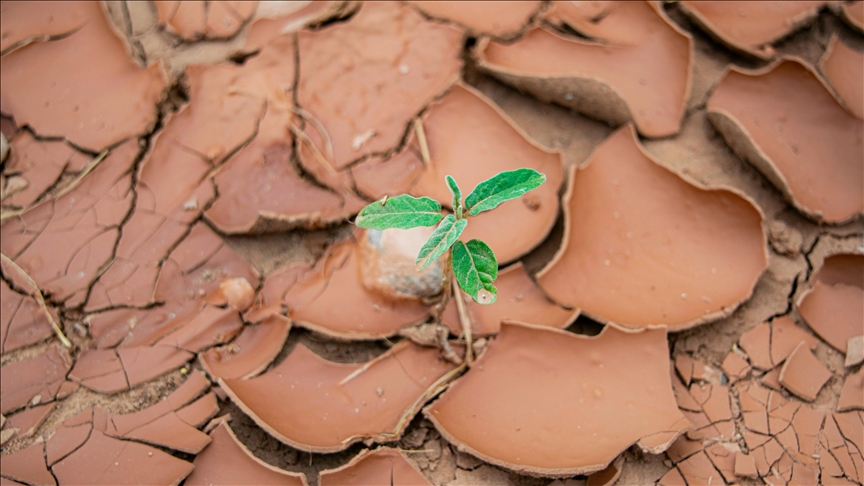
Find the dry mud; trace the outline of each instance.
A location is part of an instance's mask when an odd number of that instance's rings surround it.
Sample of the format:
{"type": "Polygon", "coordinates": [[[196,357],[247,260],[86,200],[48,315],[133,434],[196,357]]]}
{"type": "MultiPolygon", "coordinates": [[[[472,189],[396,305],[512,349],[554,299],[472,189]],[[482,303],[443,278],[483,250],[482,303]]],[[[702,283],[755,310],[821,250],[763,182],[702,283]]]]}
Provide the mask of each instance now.
{"type": "Polygon", "coordinates": [[[3,138],[0,303],[2,484],[447,484],[568,486],[611,484],[861,484],[864,480],[864,124],[861,105],[864,2],[742,2],[734,7],[698,2],[505,2],[109,2],[2,3],[1,109],[3,138]],[[456,354],[465,353],[455,300],[394,298],[371,287],[359,267],[379,264],[351,219],[367,202],[405,192],[449,203],[442,176],[450,173],[467,189],[500,170],[531,166],[548,175],[546,187],[472,221],[471,235],[488,240],[502,263],[498,304],[466,306],[480,358],[469,367],[417,342],[421,323],[444,324],[456,354]]]}

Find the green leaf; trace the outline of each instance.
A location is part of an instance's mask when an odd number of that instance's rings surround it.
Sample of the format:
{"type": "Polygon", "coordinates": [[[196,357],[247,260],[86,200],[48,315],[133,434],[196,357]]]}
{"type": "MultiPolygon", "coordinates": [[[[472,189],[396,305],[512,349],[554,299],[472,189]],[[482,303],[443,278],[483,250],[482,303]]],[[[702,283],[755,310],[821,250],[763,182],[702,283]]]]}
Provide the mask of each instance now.
{"type": "Polygon", "coordinates": [[[489,246],[482,241],[474,239],[465,244],[458,240],[454,245],[452,252],[452,266],[456,279],[463,291],[467,292],[478,304],[493,304],[497,298],[497,289],[493,284],[498,274],[498,265],[495,255],[489,246]]]}
{"type": "Polygon", "coordinates": [[[446,216],[427,241],[420,250],[415,262],[417,271],[424,269],[449,249],[461,234],[466,226],[468,221],[464,219],[457,220],[454,215],[451,214],[446,216]]]}
{"type": "Polygon", "coordinates": [[[443,218],[441,205],[436,201],[427,197],[416,198],[409,195],[402,195],[390,198],[384,198],[368,205],[361,210],[356,220],[356,224],[360,227],[381,230],[392,228],[408,229],[420,226],[433,226],[443,218]]]}
{"type": "Polygon", "coordinates": [[[452,176],[448,175],[445,178],[452,196],[452,205],[453,211],[458,220],[462,218],[462,212],[461,205],[462,197],[461,190],[452,176]]]}
{"type": "Polygon", "coordinates": [[[521,168],[513,171],[502,172],[485,181],[478,184],[465,200],[465,205],[468,212],[472,216],[484,211],[493,209],[505,201],[517,198],[529,191],[538,187],[546,180],[546,176],[532,169],[521,168]]]}

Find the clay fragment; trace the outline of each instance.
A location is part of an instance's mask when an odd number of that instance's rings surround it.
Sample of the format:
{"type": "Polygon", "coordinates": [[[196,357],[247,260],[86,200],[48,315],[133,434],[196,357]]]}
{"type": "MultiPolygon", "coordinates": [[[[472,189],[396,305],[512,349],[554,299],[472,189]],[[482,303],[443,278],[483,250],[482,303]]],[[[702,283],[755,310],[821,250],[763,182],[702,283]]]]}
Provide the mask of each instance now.
{"type": "Polygon", "coordinates": [[[57,345],[52,345],[43,353],[35,357],[13,362],[0,367],[0,380],[4,384],[0,391],[0,412],[4,415],[29,403],[35,405],[52,401],[63,383],[72,363],[68,355],[57,345]]]}
{"type": "Polygon", "coordinates": [[[819,391],[832,375],[813,355],[802,342],[791,354],[781,370],[779,380],[782,385],[797,396],[811,401],[815,399],[819,391]]]}
{"type": "Polygon", "coordinates": [[[351,167],[349,172],[357,191],[369,200],[379,200],[385,196],[395,196],[408,193],[425,170],[425,168],[416,137],[413,132],[409,136],[409,141],[406,145],[406,149],[389,157],[373,156],[351,167]]]}
{"type": "Polygon", "coordinates": [[[210,433],[212,441],[208,447],[198,454],[194,461],[195,469],[191,475],[187,478],[184,484],[191,486],[203,486],[217,484],[292,485],[303,486],[307,485],[305,475],[301,473],[294,473],[282,470],[268,464],[255,457],[236,437],[228,425],[223,422],[210,433]]]}
{"type": "Polygon", "coordinates": [[[831,223],[842,223],[864,212],[864,187],[857,182],[864,179],[864,140],[860,135],[864,127],[864,122],[844,109],[809,67],[800,60],[788,58],[761,70],[747,72],[732,68],[722,79],[707,102],[708,118],[737,154],[751,163],[775,185],[795,207],[811,218],[831,223]]]}
{"type": "Polygon", "coordinates": [[[411,1],[410,3],[426,14],[434,18],[456,23],[478,34],[485,34],[500,38],[512,37],[525,27],[528,22],[537,11],[541,3],[537,1],[516,1],[499,4],[493,4],[483,1],[411,1]]]}
{"type": "Polygon", "coordinates": [[[735,457],[734,471],[737,476],[749,477],[754,478],[758,477],[758,472],[756,468],[755,460],[752,456],[738,452],[735,457]]]}
{"type": "Polygon", "coordinates": [[[0,111],[12,115],[19,125],[30,125],[40,135],[64,137],[77,145],[98,151],[131,137],[145,133],[156,120],[157,105],[167,84],[161,65],[157,63],[142,71],[129,57],[122,43],[112,31],[98,3],[78,2],[72,7],[59,2],[37,6],[40,12],[34,14],[34,19],[67,17],[58,24],[80,23],[81,27],[69,36],[55,41],[33,44],[2,57],[0,80],[0,111]]]}
{"type": "Polygon", "coordinates": [[[680,3],[682,10],[704,29],[725,44],[738,51],[763,59],[769,59],[776,54],[770,44],[797,30],[817,16],[819,9],[827,2],[821,1],[779,1],[767,3],[763,2],[729,1],[691,1],[685,0],[680,3]]]}
{"type": "Polygon", "coordinates": [[[161,375],[180,366],[191,359],[194,355],[190,352],[178,349],[171,346],[158,345],[153,347],[146,346],[123,348],[118,349],[117,353],[123,366],[130,387],[134,387],[161,375]]]}
{"type": "Polygon", "coordinates": [[[51,337],[53,333],[50,323],[41,308],[32,298],[19,294],[8,287],[5,281],[0,281],[0,322],[0,352],[5,353],[38,342],[51,337]]]}
{"type": "Polygon", "coordinates": [[[345,465],[335,469],[321,471],[319,485],[324,486],[348,486],[374,484],[383,484],[411,486],[429,486],[433,485],[405,458],[403,453],[395,449],[381,448],[372,451],[364,450],[345,465]]]}
{"type": "Polygon", "coordinates": [[[636,333],[626,333],[607,326],[596,338],[576,335],[553,329],[504,323],[499,334],[468,372],[423,412],[447,440],[486,461],[515,471],[536,475],[564,477],[603,470],[623,450],[636,442],[644,450],[658,453],[666,449],[689,425],[678,409],[671,391],[665,330],[647,330],[636,333]],[[630,396],[640,396],[640,405],[628,406],[630,396]],[[529,449],[522,446],[526,443],[538,444],[529,449]],[[615,413],[618,407],[626,408],[627,412],[615,413]],[[557,369],[553,375],[542,370],[557,369]],[[545,432],[552,429],[557,432],[552,435],[545,432]]]}
{"type": "Polygon", "coordinates": [[[206,372],[215,380],[221,378],[249,378],[258,374],[264,370],[280,352],[291,327],[290,321],[283,316],[275,315],[255,326],[246,326],[241,333],[231,344],[211,349],[199,355],[199,361],[206,372]]]}
{"type": "Polygon", "coordinates": [[[186,1],[168,0],[154,0],[158,18],[158,25],[187,42],[192,42],[205,39],[210,40],[230,38],[236,34],[254,14],[258,1],[221,1],[207,2],[199,0],[186,1]]]}
{"type": "Polygon", "coordinates": [[[729,378],[730,382],[733,382],[744,377],[749,372],[750,368],[746,360],[737,354],[733,352],[727,355],[722,364],[722,368],[729,378]]]}
{"type": "MultiPolygon", "coordinates": [[[[378,293],[366,290],[361,281],[358,243],[352,238],[330,247],[327,254],[319,260],[315,267],[296,279],[283,282],[281,274],[271,275],[265,283],[263,292],[283,296],[282,301],[289,308],[288,316],[297,325],[337,337],[357,339],[374,339],[393,335],[402,327],[426,321],[430,309],[417,300],[395,300],[383,297],[378,293]],[[291,285],[286,289],[282,286],[286,284],[291,285]]],[[[293,273],[290,268],[283,272],[293,273]]]]}
{"type": "Polygon", "coordinates": [[[119,358],[114,350],[95,350],[89,349],[83,351],[76,360],[74,367],[69,374],[70,378],[97,392],[106,393],[113,393],[128,389],[129,385],[122,365],[119,358]]]}
{"type": "Polygon", "coordinates": [[[367,364],[345,364],[326,361],[301,344],[297,345],[284,361],[266,373],[250,379],[220,379],[220,384],[236,404],[272,436],[293,447],[314,452],[333,452],[342,450],[359,440],[381,441],[398,438],[403,427],[425,400],[416,402],[440,378],[454,368],[440,358],[437,349],[420,347],[403,340],[384,354],[367,364]]]}
{"type": "Polygon", "coordinates": [[[7,421],[9,423],[4,427],[18,429],[16,436],[18,438],[26,438],[32,436],[35,431],[42,425],[54,409],[55,404],[53,403],[43,405],[39,405],[20,412],[9,417],[7,421]]]}
{"type": "MultiPolygon", "coordinates": [[[[324,127],[327,137],[311,124],[306,124],[305,133],[337,170],[364,156],[388,151],[398,146],[410,121],[433,99],[442,93],[457,79],[461,65],[462,33],[456,28],[427,21],[412,7],[392,2],[370,2],[362,5],[348,23],[337,23],[317,31],[300,31],[299,38],[300,78],[297,90],[298,104],[324,127]],[[387,106],[388,110],[379,110],[379,106],[387,106]],[[324,142],[329,135],[330,144],[324,142]],[[355,46],[346,50],[345,45],[355,46]]],[[[321,167],[312,150],[304,146],[299,153],[304,167],[321,167]]]]}
{"type": "Polygon", "coordinates": [[[199,352],[210,347],[231,341],[243,328],[243,323],[237,311],[232,309],[223,309],[207,306],[180,329],[166,336],[159,341],[157,345],[171,346],[193,352],[199,352]]]}
{"type": "Polygon", "coordinates": [[[604,470],[594,473],[588,476],[587,481],[587,486],[613,486],[621,474],[624,458],[623,456],[620,456],[604,470]]]}
{"type": "Polygon", "coordinates": [[[858,409],[859,410],[864,410],[864,369],[859,369],[858,373],[849,374],[846,378],[837,403],[837,410],[841,412],[858,409]]]}
{"type": "Polygon", "coordinates": [[[860,88],[864,82],[864,54],[855,51],[839,40],[837,36],[833,35],[825,52],[820,62],[819,69],[845,106],[849,111],[859,118],[864,118],[864,93],[860,88]]]}
{"type": "Polygon", "coordinates": [[[216,394],[213,392],[209,392],[194,402],[176,411],[178,418],[195,428],[200,428],[217,414],[219,410],[216,394]]]}
{"type": "Polygon", "coordinates": [[[628,126],[618,130],[594,151],[585,167],[572,173],[564,201],[565,233],[562,245],[555,257],[538,275],[538,283],[555,301],[577,308],[596,320],[634,328],[665,325],[671,330],[681,330],[727,315],[750,296],[757,280],[767,265],[766,242],[759,211],[748,200],[729,190],[699,188],[662,167],[644,152],[636,140],[635,130],[628,126]]]}
{"type": "Polygon", "coordinates": [[[850,339],[860,335],[864,326],[864,315],[860,311],[864,306],[864,255],[836,255],[826,258],[822,268],[814,276],[812,289],[802,294],[797,303],[801,314],[811,328],[831,346],[845,353],[850,339]]]}
{"type": "Polygon", "coordinates": [[[190,463],[174,457],[153,447],[130,441],[123,441],[109,437],[98,430],[93,430],[85,444],[54,465],[52,469],[60,484],[120,485],[125,484],[178,484],[191,472],[194,466],[190,463]]]}
{"type": "Polygon", "coordinates": [[[48,465],[52,467],[55,463],[69,455],[86,442],[91,432],[93,419],[93,409],[88,409],[65,420],[56,430],[46,443],[46,456],[48,465]]]}
{"type": "Polygon", "coordinates": [[[502,171],[528,167],[546,175],[547,179],[540,187],[515,200],[505,202],[493,211],[485,212],[473,217],[461,237],[465,241],[475,238],[482,239],[492,248],[500,264],[507,264],[527,253],[542,242],[553,228],[558,209],[558,192],[563,178],[562,159],[560,153],[543,148],[529,137],[505,114],[483,95],[471,87],[459,84],[437,103],[431,106],[423,122],[430,158],[427,170],[411,191],[416,196],[427,196],[437,200],[444,206],[450,206],[452,198],[444,183],[445,175],[452,175],[466,195],[477,185],[502,171]],[[519,225],[520,232],[507,231],[513,225],[519,225]]]}
{"type": "Polygon", "coordinates": [[[864,32],[864,2],[858,1],[846,2],[840,6],[843,18],[852,26],[856,28],[860,32],[864,32]]]}
{"type": "MultiPolygon", "coordinates": [[[[559,328],[564,328],[573,323],[579,314],[579,310],[568,310],[548,299],[537,286],[525,270],[520,261],[498,272],[499,274],[495,284],[498,290],[498,298],[495,305],[486,306],[477,304],[466,294],[464,299],[467,312],[471,320],[474,336],[498,334],[502,322],[514,322],[559,328]]],[[[449,327],[454,334],[459,335],[462,330],[455,303],[451,299],[441,317],[443,324],[449,327]]]]}
{"type": "Polygon", "coordinates": [[[35,443],[24,449],[8,455],[4,455],[1,463],[0,461],[0,472],[4,476],[29,485],[38,486],[54,486],[55,482],[54,478],[49,471],[45,462],[43,443],[35,443]]]}
{"type": "Polygon", "coordinates": [[[24,46],[32,42],[42,42],[66,36],[80,28],[89,20],[87,8],[80,2],[54,2],[50,5],[42,5],[25,2],[4,2],[0,8],[0,51],[4,56],[13,50],[24,46]]]}
{"type": "Polygon", "coordinates": [[[91,159],[62,141],[49,141],[37,140],[29,131],[24,131],[16,136],[11,143],[11,155],[4,167],[4,174],[17,174],[27,185],[20,191],[11,191],[11,180],[7,178],[7,183],[2,201],[4,206],[13,206],[26,209],[39,199],[50,187],[58,182],[58,178],[66,171],[75,172],[82,170],[91,159]]]}
{"type": "Polygon", "coordinates": [[[676,134],[679,130],[690,88],[693,57],[691,36],[668,20],[661,7],[649,2],[624,2],[604,5],[602,15],[593,16],[588,12],[592,7],[573,6],[574,14],[555,6],[552,14],[582,33],[600,42],[564,36],[543,28],[531,30],[517,42],[507,45],[495,42],[481,41],[476,49],[480,65],[505,82],[530,92],[544,101],[551,101],[618,126],[632,120],[641,134],[650,137],[662,137],[676,134]]]}
{"type": "Polygon", "coordinates": [[[5,221],[0,231],[0,250],[28,273],[44,293],[51,294],[53,300],[73,306],[83,303],[90,284],[97,277],[101,267],[110,261],[119,232],[118,226],[130,210],[132,195],[130,190],[132,165],[139,149],[137,142],[133,140],[117,147],[76,186],[55,200],[47,200],[19,216],[5,221]]]}

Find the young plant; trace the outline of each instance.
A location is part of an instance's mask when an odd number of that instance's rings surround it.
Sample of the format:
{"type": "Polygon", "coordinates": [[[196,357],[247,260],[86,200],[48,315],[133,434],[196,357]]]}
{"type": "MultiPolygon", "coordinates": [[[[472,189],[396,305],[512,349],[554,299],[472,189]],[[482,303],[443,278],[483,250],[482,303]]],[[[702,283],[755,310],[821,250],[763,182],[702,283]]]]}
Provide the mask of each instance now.
{"type": "Polygon", "coordinates": [[[445,216],[439,203],[428,197],[415,198],[409,195],[386,197],[363,208],[356,219],[356,223],[359,227],[381,230],[394,228],[407,229],[422,226],[427,227],[439,225],[421,249],[415,261],[417,271],[422,270],[449,251],[453,275],[463,291],[479,304],[492,304],[497,299],[497,290],[494,285],[498,272],[498,263],[493,251],[484,241],[473,239],[464,244],[459,238],[469,222],[468,218],[493,209],[505,201],[517,198],[541,185],[547,179],[544,175],[532,169],[522,168],[517,170],[502,172],[477,185],[463,201],[461,191],[455,180],[449,175],[444,178],[452,195],[452,213],[445,216]]]}

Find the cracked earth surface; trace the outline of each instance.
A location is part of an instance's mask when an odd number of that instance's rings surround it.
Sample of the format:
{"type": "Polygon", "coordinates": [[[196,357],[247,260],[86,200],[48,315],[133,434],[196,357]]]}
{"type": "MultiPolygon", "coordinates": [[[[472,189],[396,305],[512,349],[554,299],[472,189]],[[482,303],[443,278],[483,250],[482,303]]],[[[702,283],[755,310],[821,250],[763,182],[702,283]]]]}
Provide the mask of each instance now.
{"type": "Polygon", "coordinates": [[[99,2],[0,2],[0,129],[3,133],[0,217],[0,484],[395,484],[552,486],[658,484],[862,484],[864,480],[864,59],[864,2],[389,2],[119,1],[99,2]],[[350,222],[364,204],[406,192],[451,204],[442,179],[450,174],[465,187],[517,167],[531,167],[547,175],[545,186],[474,220],[465,234],[487,240],[501,263],[498,302],[488,307],[447,297],[446,261],[414,274],[412,261],[428,230],[366,232],[350,222]],[[470,326],[478,359],[468,366],[462,326],[470,326]]]}

